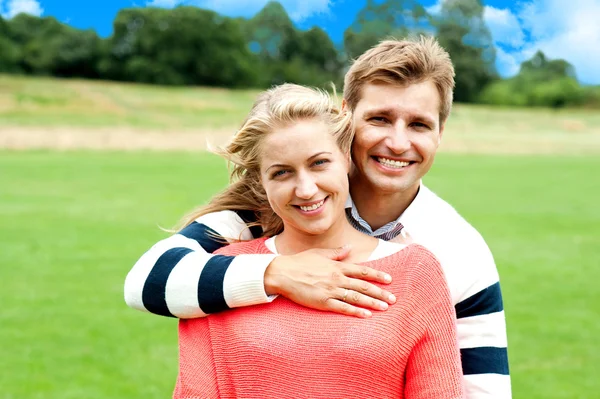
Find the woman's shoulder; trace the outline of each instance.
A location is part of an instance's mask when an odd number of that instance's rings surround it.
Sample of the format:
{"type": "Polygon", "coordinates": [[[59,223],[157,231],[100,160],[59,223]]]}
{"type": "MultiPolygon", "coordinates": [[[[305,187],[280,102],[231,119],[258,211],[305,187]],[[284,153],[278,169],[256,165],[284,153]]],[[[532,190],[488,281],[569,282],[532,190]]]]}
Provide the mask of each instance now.
{"type": "Polygon", "coordinates": [[[393,270],[407,274],[432,275],[443,275],[439,261],[433,253],[425,247],[419,244],[413,244],[405,245],[396,244],[395,247],[387,247],[388,250],[396,248],[396,251],[380,258],[363,263],[364,265],[378,269],[386,269],[393,270]]]}
{"type": "Polygon", "coordinates": [[[257,239],[232,243],[216,250],[214,254],[231,256],[235,256],[245,254],[269,254],[272,252],[266,247],[265,242],[269,237],[263,237],[257,239]]]}
{"type": "Polygon", "coordinates": [[[406,260],[410,259],[420,262],[430,262],[439,263],[437,259],[433,253],[425,247],[419,244],[412,243],[407,245],[390,242],[380,242],[376,250],[376,255],[374,259],[366,262],[365,263],[385,262],[384,263],[390,262],[394,263],[401,259],[406,260]]]}

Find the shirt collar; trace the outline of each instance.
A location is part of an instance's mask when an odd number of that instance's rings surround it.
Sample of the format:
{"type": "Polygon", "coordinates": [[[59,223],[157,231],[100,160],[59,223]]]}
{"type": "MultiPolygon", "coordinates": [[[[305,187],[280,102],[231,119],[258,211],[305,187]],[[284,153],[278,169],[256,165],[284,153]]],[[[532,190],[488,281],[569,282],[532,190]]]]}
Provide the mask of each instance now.
{"type": "MultiPolygon", "coordinates": [[[[412,224],[414,227],[415,220],[431,192],[421,181],[417,195],[408,207],[395,222],[400,222],[409,232],[412,224]]],[[[362,220],[352,199],[349,193],[345,203],[345,209],[350,209],[354,219],[358,220],[362,220]]]]}

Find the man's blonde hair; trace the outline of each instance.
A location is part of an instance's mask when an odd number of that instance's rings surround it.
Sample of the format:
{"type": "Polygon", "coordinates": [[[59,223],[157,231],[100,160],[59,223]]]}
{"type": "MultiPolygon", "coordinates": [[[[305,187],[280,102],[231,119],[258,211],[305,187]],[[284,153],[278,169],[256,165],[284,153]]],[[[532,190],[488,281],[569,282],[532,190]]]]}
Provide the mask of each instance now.
{"type": "MultiPolygon", "coordinates": [[[[349,154],[353,136],[350,113],[341,113],[337,102],[325,91],[293,84],[283,84],[266,91],[259,96],[241,127],[225,147],[214,151],[226,159],[231,165],[230,185],[211,200],[209,204],[197,209],[184,218],[181,224],[184,228],[202,215],[225,210],[242,211],[253,211],[257,217],[258,222],[254,224],[263,227],[263,236],[270,236],[280,233],[283,229],[283,223],[271,208],[261,181],[260,166],[264,138],[272,132],[302,120],[316,119],[325,122],[329,129],[329,133],[335,138],[338,146],[344,154],[349,154]]],[[[235,239],[240,237],[227,237],[235,239]]]]}
{"type": "Polygon", "coordinates": [[[365,84],[372,83],[381,83],[401,85],[407,85],[431,80],[437,87],[440,97],[440,123],[444,123],[448,117],[452,108],[454,81],[455,72],[449,55],[439,44],[435,38],[420,36],[419,40],[385,40],[364,53],[355,61],[345,76],[344,85],[344,98],[350,110],[354,111],[362,95],[361,91],[365,84]]]}

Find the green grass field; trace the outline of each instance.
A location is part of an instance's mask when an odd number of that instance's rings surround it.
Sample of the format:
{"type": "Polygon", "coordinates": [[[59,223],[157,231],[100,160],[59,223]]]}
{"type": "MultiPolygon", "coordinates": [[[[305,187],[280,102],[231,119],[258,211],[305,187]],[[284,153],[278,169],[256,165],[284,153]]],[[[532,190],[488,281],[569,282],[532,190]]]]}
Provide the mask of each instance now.
{"type": "MultiPolygon", "coordinates": [[[[226,169],[222,160],[203,154],[88,152],[4,152],[0,152],[0,301],[2,308],[0,315],[0,398],[170,398],[177,373],[177,341],[175,320],[148,315],[127,308],[122,299],[123,278],[139,255],[164,235],[157,226],[170,227],[183,214],[226,184],[226,169]]],[[[598,375],[600,322],[598,250],[600,246],[599,157],[536,156],[497,156],[440,154],[426,183],[451,203],[482,232],[493,250],[501,276],[508,324],[510,364],[515,398],[597,398],[600,387],[598,375]]]]}

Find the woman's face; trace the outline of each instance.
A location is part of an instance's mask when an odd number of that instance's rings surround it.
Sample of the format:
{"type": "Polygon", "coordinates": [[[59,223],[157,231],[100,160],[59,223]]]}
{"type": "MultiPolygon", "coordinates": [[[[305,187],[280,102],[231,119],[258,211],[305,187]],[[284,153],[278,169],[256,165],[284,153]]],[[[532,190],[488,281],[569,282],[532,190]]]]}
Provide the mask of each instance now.
{"type": "Polygon", "coordinates": [[[261,179],[272,209],[283,221],[285,229],[295,228],[305,233],[317,235],[326,231],[343,216],[345,203],[348,195],[348,185],[349,157],[341,152],[325,123],[316,119],[307,119],[295,123],[287,127],[277,129],[263,140],[261,151],[261,179]]]}

